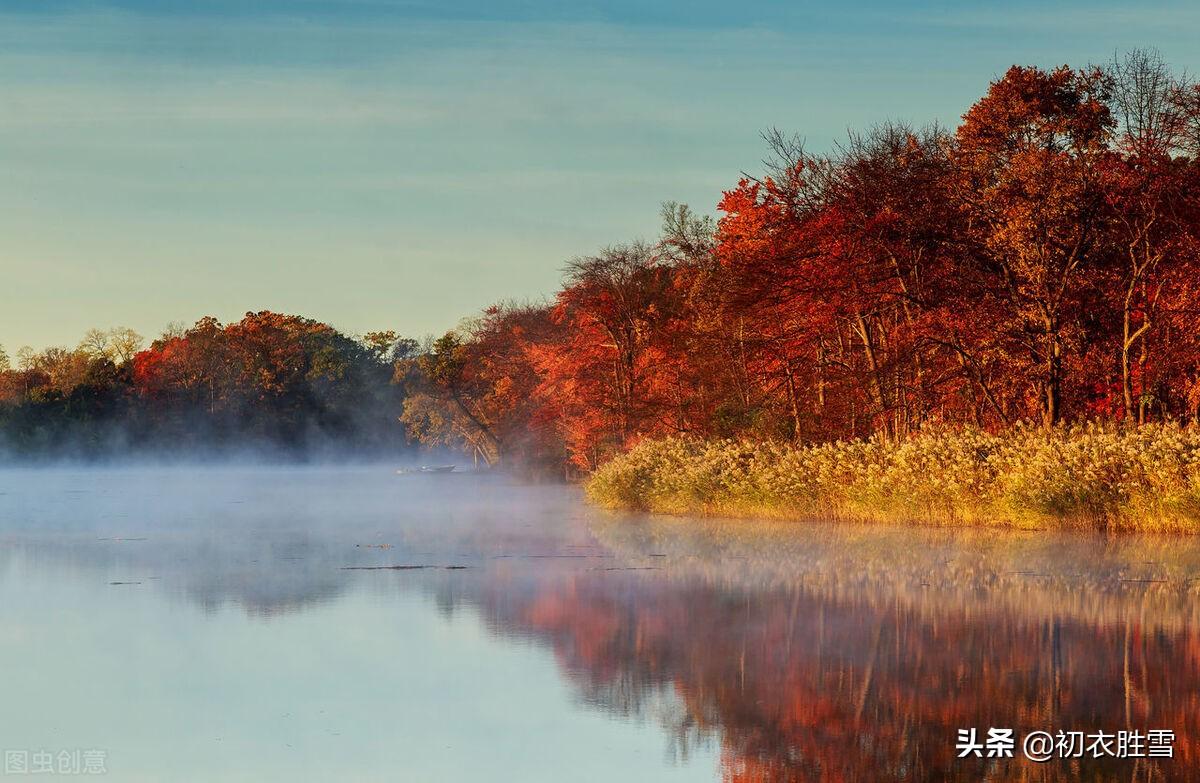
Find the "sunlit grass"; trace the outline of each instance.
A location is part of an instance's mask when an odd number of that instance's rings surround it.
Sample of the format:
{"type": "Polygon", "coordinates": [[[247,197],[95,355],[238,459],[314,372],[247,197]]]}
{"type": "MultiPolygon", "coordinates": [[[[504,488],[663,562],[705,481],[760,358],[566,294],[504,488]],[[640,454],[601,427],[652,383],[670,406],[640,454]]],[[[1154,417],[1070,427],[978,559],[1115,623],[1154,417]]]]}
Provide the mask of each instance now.
{"type": "Polygon", "coordinates": [[[970,429],[928,431],[900,443],[879,439],[800,446],[773,442],[714,441],[680,438],[646,441],[600,468],[586,487],[591,500],[601,506],[664,513],[785,518],[818,517],[868,521],[1007,526],[1030,528],[1088,526],[1149,531],[1200,531],[1200,428],[1161,424],[1128,429],[1094,423],[1044,431],[1022,426],[998,435],[970,429]]]}

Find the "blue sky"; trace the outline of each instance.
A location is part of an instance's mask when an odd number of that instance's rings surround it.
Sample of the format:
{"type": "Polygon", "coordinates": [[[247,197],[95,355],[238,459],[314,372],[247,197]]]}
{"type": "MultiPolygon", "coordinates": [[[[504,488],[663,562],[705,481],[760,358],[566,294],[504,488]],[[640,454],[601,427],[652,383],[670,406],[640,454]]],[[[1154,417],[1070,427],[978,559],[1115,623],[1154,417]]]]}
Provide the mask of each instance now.
{"type": "Polygon", "coordinates": [[[305,314],[353,333],[387,327],[412,335],[442,331],[495,300],[539,297],[554,290],[565,260],[607,244],[655,234],[659,203],[677,199],[708,213],[743,170],[756,171],[765,152],[758,132],[771,126],[801,133],[819,151],[850,129],[888,118],[950,124],[1012,63],[1080,65],[1110,59],[1116,50],[1153,45],[1177,68],[1200,73],[1200,8],[1196,4],[1036,3],[848,3],[610,2],[606,3],[257,0],[74,2],[0,0],[0,343],[12,354],[20,345],[74,344],[89,326],[129,325],[152,337],[172,320],[190,322],[209,313],[227,321],[261,308],[305,314]]]}

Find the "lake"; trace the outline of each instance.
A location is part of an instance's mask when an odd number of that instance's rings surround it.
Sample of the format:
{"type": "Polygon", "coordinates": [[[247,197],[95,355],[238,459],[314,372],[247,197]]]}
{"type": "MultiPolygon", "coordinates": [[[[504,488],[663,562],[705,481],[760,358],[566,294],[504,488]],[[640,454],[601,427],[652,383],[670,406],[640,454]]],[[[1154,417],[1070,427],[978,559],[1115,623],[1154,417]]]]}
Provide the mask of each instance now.
{"type": "Polygon", "coordinates": [[[105,774],[108,780],[354,781],[1198,780],[1200,701],[1200,541],[1188,538],[657,518],[603,513],[584,505],[579,489],[467,474],[398,476],[388,468],[205,468],[193,470],[0,470],[0,740],[7,776],[105,774]],[[1036,731],[1115,735],[1102,754],[1036,763],[1022,756],[1022,738],[1036,731]],[[1015,753],[959,757],[960,729],[986,737],[989,728],[1013,729],[1015,753]],[[1151,757],[1136,738],[1151,729],[1175,732],[1153,744],[1173,757],[1151,757]]]}

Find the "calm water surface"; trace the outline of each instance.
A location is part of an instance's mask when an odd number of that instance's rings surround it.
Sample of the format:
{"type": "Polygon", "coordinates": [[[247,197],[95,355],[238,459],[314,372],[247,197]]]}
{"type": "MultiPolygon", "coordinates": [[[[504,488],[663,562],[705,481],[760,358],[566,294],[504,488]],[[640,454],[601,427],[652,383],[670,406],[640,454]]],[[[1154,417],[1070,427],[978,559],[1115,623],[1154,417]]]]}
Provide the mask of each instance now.
{"type": "Polygon", "coordinates": [[[476,475],[396,476],[387,468],[347,470],[5,471],[0,478],[0,749],[31,760],[98,752],[110,780],[664,781],[677,780],[1199,780],[1200,666],[1200,542],[1191,539],[691,520],[608,515],[584,507],[575,488],[526,486],[476,475]],[[956,731],[967,727],[1083,731],[1160,728],[1175,730],[1174,759],[1033,764],[1019,759],[955,759],[956,731]]]}

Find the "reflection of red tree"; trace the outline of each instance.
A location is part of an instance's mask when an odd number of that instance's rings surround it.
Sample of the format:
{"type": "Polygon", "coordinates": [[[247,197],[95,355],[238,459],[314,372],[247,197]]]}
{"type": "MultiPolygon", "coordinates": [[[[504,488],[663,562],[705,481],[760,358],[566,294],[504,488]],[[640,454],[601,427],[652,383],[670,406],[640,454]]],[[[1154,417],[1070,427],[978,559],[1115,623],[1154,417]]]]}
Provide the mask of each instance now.
{"type": "Polygon", "coordinates": [[[635,592],[620,577],[581,577],[514,601],[510,593],[491,607],[501,629],[548,639],[569,676],[590,688],[622,682],[644,688],[671,687],[685,704],[693,725],[721,731],[723,775],[730,781],[831,780],[1017,780],[1196,779],[1200,699],[1193,684],[1200,681],[1200,640],[1193,631],[1154,632],[1136,625],[1096,625],[1068,619],[1027,619],[1005,610],[941,611],[934,607],[878,606],[825,598],[804,589],[757,594],[724,592],[706,585],[639,584],[635,592]],[[957,760],[954,745],[957,728],[1013,727],[1019,736],[1034,729],[1104,730],[1166,728],[1176,731],[1175,758],[1164,763],[1124,760],[1066,765],[1036,765],[1020,760],[957,760]]]}

